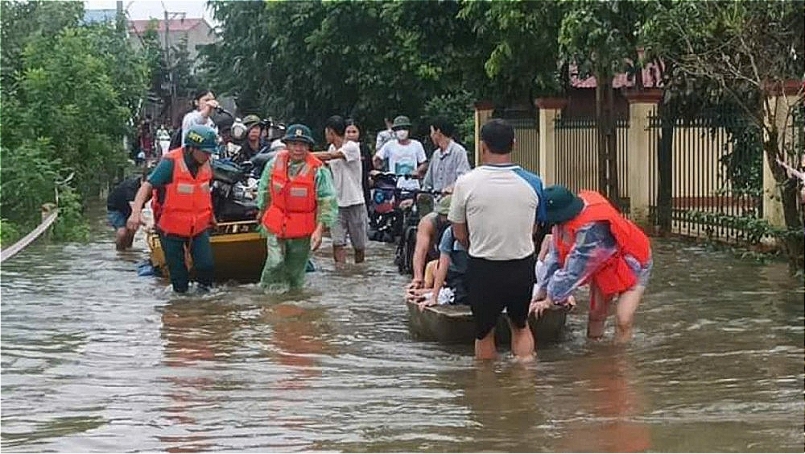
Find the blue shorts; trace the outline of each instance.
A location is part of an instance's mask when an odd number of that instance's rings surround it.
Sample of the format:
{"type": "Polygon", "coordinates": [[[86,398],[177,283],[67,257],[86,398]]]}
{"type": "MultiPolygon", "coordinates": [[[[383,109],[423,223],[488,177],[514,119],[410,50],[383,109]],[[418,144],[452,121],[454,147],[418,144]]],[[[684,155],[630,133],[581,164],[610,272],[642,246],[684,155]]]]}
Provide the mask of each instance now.
{"type": "Polygon", "coordinates": [[[109,224],[116,230],[122,228],[126,227],[127,218],[122,212],[118,211],[109,211],[107,214],[107,219],[109,224]]]}

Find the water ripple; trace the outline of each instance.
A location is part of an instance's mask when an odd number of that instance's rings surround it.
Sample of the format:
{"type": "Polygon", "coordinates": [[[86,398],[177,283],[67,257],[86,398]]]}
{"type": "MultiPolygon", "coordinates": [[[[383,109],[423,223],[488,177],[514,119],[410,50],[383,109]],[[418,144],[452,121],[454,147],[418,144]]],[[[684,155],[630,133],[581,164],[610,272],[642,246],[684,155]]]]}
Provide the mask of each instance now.
{"type": "Polygon", "coordinates": [[[569,334],[563,343],[540,349],[538,362],[523,368],[506,355],[492,365],[474,362],[471,346],[449,346],[413,341],[406,326],[407,311],[400,301],[405,280],[392,268],[392,247],[372,243],[367,263],[335,269],[324,247],[315,259],[323,270],[309,275],[309,289],[297,295],[264,294],[258,286],[228,284],[203,297],[173,297],[165,281],[136,276],[136,264],[143,256],[144,242],[138,237],[134,252],[116,254],[107,231],[101,231],[104,239],[89,245],[35,245],[2,267],[2,383],[1,448],[18,451],[451,451],[798,451],[802,448],[803,321],[802,289],[779,277],[785,267],[752,263],[676,243],[657,242],[655,275],[638,314],[635,340],[625,348],[585,340],[586,309],[584,304],[568,317],[569,334]]]}

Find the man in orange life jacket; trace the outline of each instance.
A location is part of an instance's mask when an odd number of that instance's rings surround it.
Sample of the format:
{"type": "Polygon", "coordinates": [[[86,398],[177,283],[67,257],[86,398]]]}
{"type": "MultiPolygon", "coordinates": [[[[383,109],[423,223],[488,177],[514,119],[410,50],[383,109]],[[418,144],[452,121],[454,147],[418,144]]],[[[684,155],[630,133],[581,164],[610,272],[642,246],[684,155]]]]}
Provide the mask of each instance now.
{"type": "Polygon", "coordinates": [[[310,151],[315,142],[309,129],[306,125],[296,124],[288,127],[283,141],[288,149],[280,151],[264,168],[258,189],[258,204],[262,229],[267,241],[267,255],[260,283],[264,287],[288,285],[292,289],[301,288],[304,284],[305,270],[310,253],[318,249],[321,244],[324,227],[331,227],[338,213],[336,194],[331,173],[310,151]]]}
{"type": "Polygon", "coordinates": [[[653,263],[649,238],[634,224],[625,218],[599,192],[583,191],[577,196],[563,186],[551,186],[544,190],[547,212],[547,222],[553,225],[553,240],[545,265],[545,279],[540,285],[529,310],[541,314],[543,310],[576,304],[571,295],[581,285],[590,284],[591,298],[587,333],[589,338],[600,338],[603,334],[610,302],[618,295],[616,314],[616,342],[628,341],[632,335],[633,316],[639,304],[650,276],[653,263]]]}
{"type": "Polygon", "coordinates": [[[128,222],[129,229],[140,225],[140,215],[143,205],[153,192],[156,199],[154,216],[174,292],[185,293],[189,288],[189,273],[185,259],[185,247],[189,245],[196,280],[200,291],[205,291],[212,285],[214,268],[210,239],[209,228],[216,223],[212,206],[210,187],[212,172],[209,162],[210,156],[217,148],[217,135],[214,129],[203,125],[193,125],[184,137],[184,146],[168,152],[140,188],[136,196],[128,222]]]}

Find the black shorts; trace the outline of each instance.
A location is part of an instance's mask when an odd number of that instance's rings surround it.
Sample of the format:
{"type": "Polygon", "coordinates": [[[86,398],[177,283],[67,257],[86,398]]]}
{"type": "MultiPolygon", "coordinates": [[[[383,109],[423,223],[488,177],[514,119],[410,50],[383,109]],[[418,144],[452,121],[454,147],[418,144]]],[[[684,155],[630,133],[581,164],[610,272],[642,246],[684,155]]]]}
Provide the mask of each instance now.
{"type": "Polygon", "coordinates": [[[466,282],[468,293],[468,302],[471,307],[475,323],[476,339],[482,339],[494,328],[501,313],[505,309],[512,323],[519,328],[524,328],[527,323],[528,312],[535,280],[535,257],[531,255],[526,258],[506,261],[495,261],[478,258],[469,257],[466,282]]]}

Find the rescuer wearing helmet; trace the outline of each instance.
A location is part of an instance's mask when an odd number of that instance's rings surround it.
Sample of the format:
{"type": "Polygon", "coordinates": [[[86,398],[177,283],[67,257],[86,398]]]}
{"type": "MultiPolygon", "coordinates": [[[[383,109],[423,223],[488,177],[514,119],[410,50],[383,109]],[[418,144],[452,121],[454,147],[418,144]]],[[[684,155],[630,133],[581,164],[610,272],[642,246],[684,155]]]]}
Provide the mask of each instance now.
{"type": "Polygon", "coordinates": [[[217,150],[217,134],[213,128],[203,125],[193,125],[186,133],[182,147],[168,151],[137,193],[127,225],[132,229],[138,226],[143,205],[153,192],[155,200],[153,204],[155,223],[168,268],[173,289],[178,293],[185,293],[188,289],[190,277],[185,257],[185,247],[188,247],[193,261],[193,268],[199,290],[205,291],[212,285],[214,268],[209,228],[216,224],[212,204],[210,186],[213,173],[209,163],[210,155],[217,150]]]}
{"type": "Polygon", "coordinates": [[[301,123],[288,126],[283,142],[287,145],[287,150],[282,150],[264,167],[258,190],[258,205],[261,211],[260,218],[263,231],[266,236],[267,256],[261,279],[261,286],[287,285],[292,289],[301,288],[304,284],[305,271],[310,252],[318,249],[321,244],[324,228],[332,225],[337,215],[336,193],[330,171],[310,152],[315,142],[309,128],[301,123]]]}

